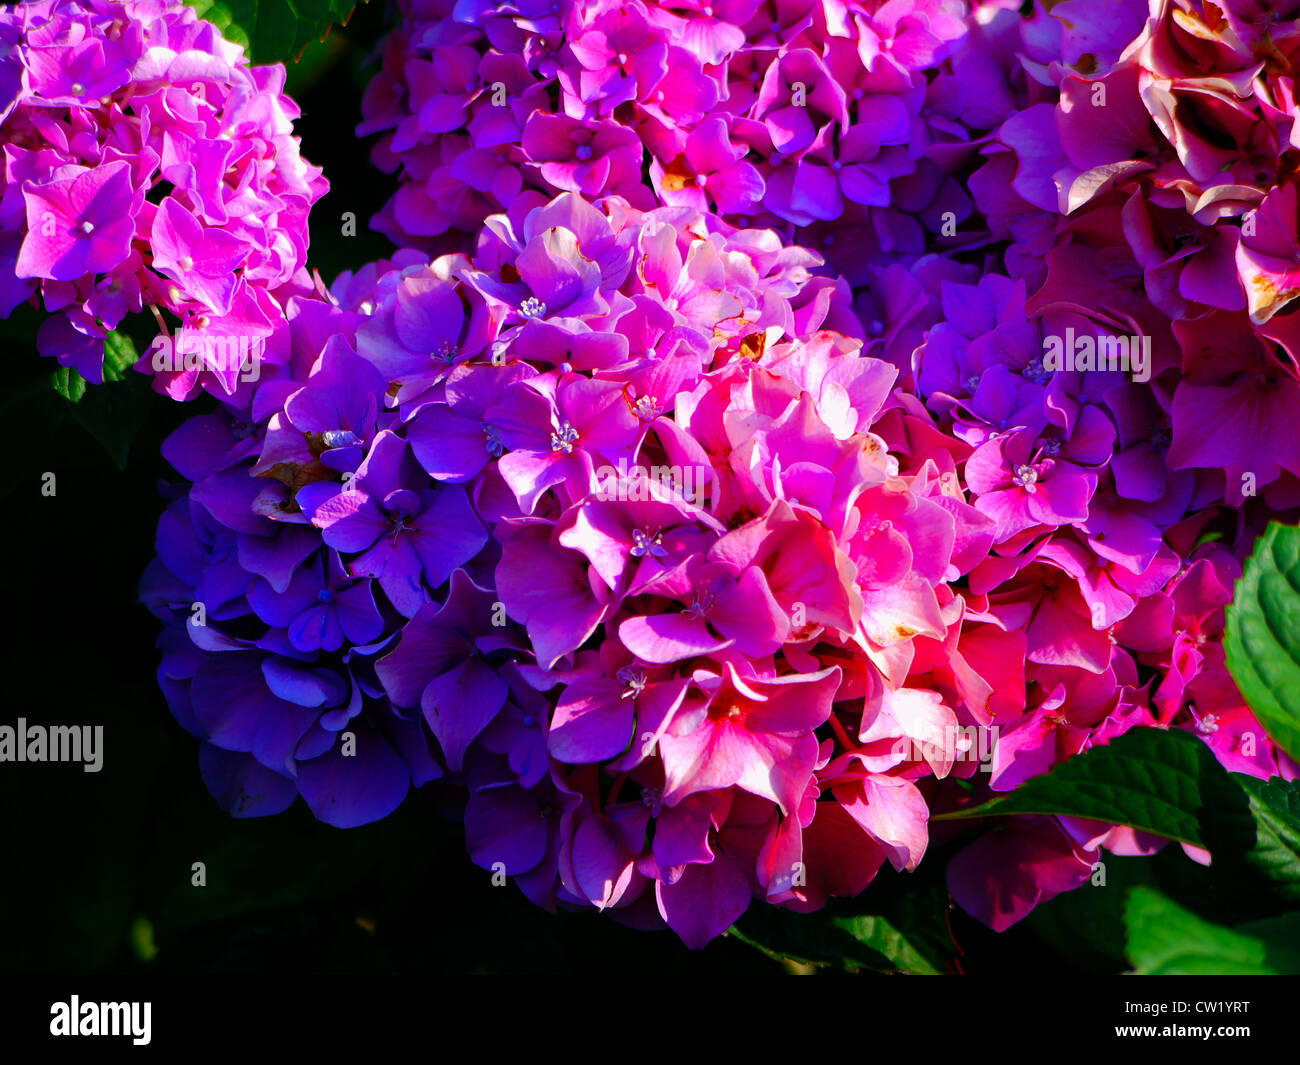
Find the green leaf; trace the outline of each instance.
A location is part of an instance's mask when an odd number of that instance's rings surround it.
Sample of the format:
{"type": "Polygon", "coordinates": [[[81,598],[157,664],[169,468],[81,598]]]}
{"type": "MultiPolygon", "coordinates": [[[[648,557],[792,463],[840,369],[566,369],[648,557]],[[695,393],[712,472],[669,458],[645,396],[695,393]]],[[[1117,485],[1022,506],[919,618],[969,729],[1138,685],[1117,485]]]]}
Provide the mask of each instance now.
{"type": "Polygon", "coordinates": [[[859,943],[886,958],[894,969],[911,974],[934,975],[941,972],[901,930],[897,928],[885,916],[862,916],[832,918],[832,925],[844,930],[859,943]]]}
{"type": "Polygon", "coordinates": [[[1247,862],[1261,872],[1269,880],[1274,891],[1289,902],[1300,903],[1300,781],[1284,781],[1280,778],[1264,780],[1238,774],[1236,778],[1247,795],[1256,828],[1256,841],[1245,857],[1247,862]]]}
{"type": "Polygon", "coordinates": [[[294,63],[287,67],[285,91],[295,100],[302,99],[319,82],[330,74],[349,52],[349,42],[341,35],[332,33],[323,41],[317,41],[308,45],[294,63]]]}
{"type": "Polygon", "coordinates": [[[821,912],[806,915],[767,906],[754,908],[728,933],[770,957],[810,965],[830,965],[852,971],[865,970],[931,975],[941,972],[906,936],[885,917],[876,915],[827,915],[821,912]]]}
{"type": "Polygon", "coordinates": [[[78,403],[86,393],[87,384],[76,369],[65,367],[60,367],[51,375],[50,382],[55,392],[72,403],[78,403]]]}
{"type": "Polygon", "coordinates": [[[1014,791],[974,807],[932,816],[932,821],[1019,814],[1043,814],[1084,818],[1110,824],[1127,825],[1156,835],[1205,847],[1231,837],[1239,840],[1250,832],[1249,814],[1245,794],[1204,743],[1185,731],[1138,727],[1097,748],[1071,758],[1041,776],[1030,779],[1014,791]]]}
{"type": "Polygon", "coordinates": [[[1228,606],[1225,645],[1229,669],[1240,690],[1267,733],[1294,758],[1300,759],[1300,529],[1272,523],[1259,539],[1234,592],[1233,602],[1228,606]]]}
{"type": "Polygon", "coordinates": [[[217,27],[225,38],[233,43],[243,46],[247,54],[252,58],[252,51],[248,35],[236,22],[231,10],[231,5],[217,0],[186,0],[187,6],[194,8],[199,16],[217,27]]]}
{"type": "Polygon", "coordinates": [[[863,894],[853,899],[832,899],[825,908],[806,914],[771,906],[753,906],[728,933],[767,956],[785,962],[854,971],[863,970],[885,973],[933,974],[945,972],[954,951],[944,915],[950,903],[943,877],[943,862],[936,862],[905,875],[884,869],[863,894]]]}
{"type": "Polygon", "coordinates": [[[121,332],[111,331],[105,339],[103,368],[105,382],[124,380],[134,364],[138,361],[139,357],[134,344],[130,337],[121,332]]]}
{"type": "Polygon", "coordinates": [[[324,39],[333,24],[345,24],[351,15],[357,0],[185,0],[203,18],[213,23],[227,39],[244,47],[251,61],[257,64],[295,61],[312,41],[324,39]]]}
{"type": "Polygon", "coordinates": [[[1149,887],[1135,887],[1130,894],[1125,912],[1128,958],[1140,975],[1273,975],[1300,973],[1300,927],[1299,914],[1233,929],[1205,921],[1149,887]]]}

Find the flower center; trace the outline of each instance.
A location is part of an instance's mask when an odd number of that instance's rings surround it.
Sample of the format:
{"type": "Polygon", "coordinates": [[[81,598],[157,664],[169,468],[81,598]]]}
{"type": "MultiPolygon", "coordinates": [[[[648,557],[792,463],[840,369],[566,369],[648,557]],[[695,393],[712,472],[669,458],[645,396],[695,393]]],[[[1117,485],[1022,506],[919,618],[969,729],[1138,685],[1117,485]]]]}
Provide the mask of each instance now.
{"type": "Polygon", "coordinates": [[[703,619],[710,610],[714,604],[714,597],[710,593],[705,593],[697,596],[688,608],[685,614],[689,617],[697,619],[703,619]]]}
{"type": "Polygon", "coordinates": [[[636,529],[633,533],[634,545],[629,553],[634,557],[643,557],[647,555],[657,558],[666,557],[667,552],[660,542],[661,532],[648,533],[644,530],[636,529]]]}
{"type": "Polygon", "coordinates": [[[94,224],[88,220],[84,220],[81,224],[80,228],[84,234],[92,234],[95,228],[94,224]]]}
{"type": "Polygon", "coordinates": [[[567,421],[562,423],[551,435],[552,452],[562,452],[567,455],[572,453],[573,446],[578,439],[578,431],[567,421]]]}
{"type": "Polygon", "coordinates": [[[647,681],[647,677],[644,670],[636,666],[628,666],[619,670],[615,678],[624,684],[624,689],[619,699],[637,698],[645,688],[647,681]]]}
{"type": "Polygon", "coordinates": [[[1024,378],[1035,384],[1042,385],[1047,383],[1052,374],[1044,366],[1041,357],[1034,357],[1024,368],[1021,372],[1024,378]]]}
{"type": "Polygon", "coordinates": [[[342,429],[324,431],[321,435],[321,443],[328,449],[348,446],[360,443],[360,439],[350,430],[342,429]]]}
{"type": "Polygon", "coordinates": [[[660,416],[659,403],[657,397],[650,395],[638,397],[634,405],[634,409],[637,415],[644,420],[654,420],[660,416]]]}
{"type": "Polygon", "coordinates": [[[539,318],[545,315],[546,311],[546,305],[535,296],[530,296],[522,301],[519,307],[519,313],[526,318],[539,318]]]}
{"type": "Polygon", "coordinates": [[[485,438],[485,449],[491,457],[498,458],[504,453],[505,449],[499,437],[499,431],[496,426],[488,422],[481,422],[481,429],[485,438]]]}
{"type": "Polygon", "coordinates": [[[1032,494],[1036,492],[1036,484],[1038,480],[1038,472],[1035,467],[1025,464],[1016,467],[1013,479],[1014,484],[1025,489],[1025,491],[1032,494]]]}

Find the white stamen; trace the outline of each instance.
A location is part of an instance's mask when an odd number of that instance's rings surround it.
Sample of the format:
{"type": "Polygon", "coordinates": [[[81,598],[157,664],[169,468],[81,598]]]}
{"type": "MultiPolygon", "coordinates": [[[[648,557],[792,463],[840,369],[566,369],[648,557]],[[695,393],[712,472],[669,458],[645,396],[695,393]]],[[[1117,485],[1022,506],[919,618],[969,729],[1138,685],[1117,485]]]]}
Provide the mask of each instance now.
{"type": "Polygon", "coordinates": [[[552,432],[551,439],[553,452],[562,452],[567,455],[572,453],[574,443],[578,440],[578,432],[569,422],[563,422],[556,431],[552,432]]]}
{"type": "Polygon", "coordinates": [[[1025,491],[1032,494],[1036,492],[1036,483],[1038,479],[1038,472],[1035,467],[1022,464],[1016,468],[1013,483],[1025,489],[1025,491]]]}

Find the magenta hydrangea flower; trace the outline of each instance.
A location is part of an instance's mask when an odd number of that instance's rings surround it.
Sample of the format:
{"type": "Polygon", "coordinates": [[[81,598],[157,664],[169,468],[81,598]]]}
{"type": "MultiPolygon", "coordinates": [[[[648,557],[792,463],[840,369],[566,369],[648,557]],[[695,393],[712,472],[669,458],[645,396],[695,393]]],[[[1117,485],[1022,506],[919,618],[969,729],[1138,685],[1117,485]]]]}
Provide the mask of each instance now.
{"type": "Polygon", "coordinates": [[[144,201],[143,193],[132,190],[129,163],[118,161],[96,169],[71,166],[69,176],[43,184],[25,183],[28,235],[21,247],[14,272],[18,278],[46,278],[57,281],[75,281],[88,274],[107,273],[129,255],[135,228],[132,218],[144,201]]]}
{"type": "Polygon", "coordinates": [[[0,314],[39,294],[52,317],[40,333],[40,349],[94,382],[102,381],[103,339],[129,314],[151,308],[165,331],[138,367],[155,375],[155,387],[178,399],[189,398],[201,388],[233,394],[242,369],[261,356],[291,297],[313,291],[305,269],[308,211],[329,187],[318,170],[301,159],[291,126],[298,109],[283,93],[284,67],[249,67],[240,49],[178,0],[40,0],[7,8],[0,15],[3,48],[0,113],[6,149],[0,183],[0,261],[0,314]]]}

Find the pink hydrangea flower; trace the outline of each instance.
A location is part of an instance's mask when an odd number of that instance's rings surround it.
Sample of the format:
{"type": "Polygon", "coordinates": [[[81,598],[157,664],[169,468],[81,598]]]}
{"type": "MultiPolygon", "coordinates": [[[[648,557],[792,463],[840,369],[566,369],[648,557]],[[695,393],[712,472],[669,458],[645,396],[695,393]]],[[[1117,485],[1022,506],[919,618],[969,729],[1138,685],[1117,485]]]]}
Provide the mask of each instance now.
{"type": "Polygon", "coordinates": [[[0,183],[0,253],[14,282],[0,290],[0,314],[40,292],[46,308],[61,315],[41,332],[41,349],[96,383],[102,379],[103,338],[129,314],[150,307],[164,326],[166,345],[146,355],[138,368],[155,374],[155,386],[176,398],[189,398],[201,388],[232,394],[251,352],[263,352],[288,299],[312,292],[305,268],[308,211],[328,187],[320,172],[301,159],[291,126],[298,109],[283,93],[284,67],[250,68],[241,51],[178,0],[41,0],[8,8],[0,17],[6,66],[15,80],[1,111],[6,148],[0,183]],[[177,353],[169,331],[188,331],[193,348],[177,353]]]}

